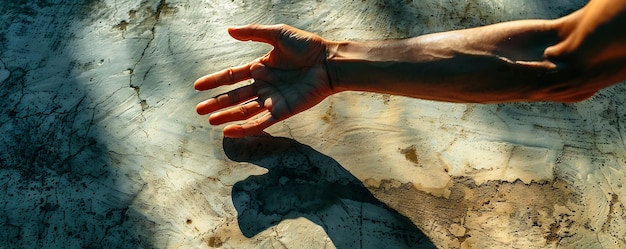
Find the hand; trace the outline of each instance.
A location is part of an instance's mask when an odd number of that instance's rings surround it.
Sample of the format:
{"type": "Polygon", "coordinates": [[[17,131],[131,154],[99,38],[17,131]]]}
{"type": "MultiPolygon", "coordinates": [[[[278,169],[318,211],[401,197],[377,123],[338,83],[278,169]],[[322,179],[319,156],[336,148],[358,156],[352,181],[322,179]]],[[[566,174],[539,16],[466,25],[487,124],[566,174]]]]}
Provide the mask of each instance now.
{"type": "Polygon", "coordinates": [[[199,103],[196,107],[196,111],[201,115],[212,113],[209,117],[209,121],[213,126],[234,121],[249,120],[242,124],[227,125],[224,129],[224,136],[238,138],[259,133],[269,126],[312,107],[334,92],[329,80],[326,65],[328,42],[319,36],[285,25],[264,26],[260,25],[249,25],[243,27],[229,28],[228,32],[234,38],[241,41],[254,41],[267,43],[275,47],[268,54],[247,64],[227,69],[198,79],[194,84],[195,89],[201,91],[232,84],[249,79],[254,79],[254,83],[239,88],[199,103]],[[257,119],[248,120],[262,112],[267,112],[257,119]]]}

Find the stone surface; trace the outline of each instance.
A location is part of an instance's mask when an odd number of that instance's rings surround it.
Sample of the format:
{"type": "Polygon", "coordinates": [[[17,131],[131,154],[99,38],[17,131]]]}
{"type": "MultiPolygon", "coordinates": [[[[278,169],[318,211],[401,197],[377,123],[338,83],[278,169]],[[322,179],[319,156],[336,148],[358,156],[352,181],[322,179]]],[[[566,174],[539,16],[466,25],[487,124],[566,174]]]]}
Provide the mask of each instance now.
{"type": "Polygon", "coordinates": [[[335,39],[391,39],[525,18],[556,18],[578,9],[585,1],[495,0],[353,1],[123,0],[83,1],[41,0],[37,1],[10,1],[0,5],[0,121],[0,204],[0,243],[10,248],[216,248],[408,248],[412,247],[467,248],[626,248],[625,176],[626,152],[624,145],[626,89],[622,84],[606,89],[587,101],[575,104],[525,103],[494,105],[451,104],[366,93],[343,93],[331,97],[312,109],[266,130],[270,135],[238,140],[222,139],[221,127],[212,127],[193,110],[197,102],[236,86],[196,94],[191,83],[204,74],[246,62],[267,53],[269,45],[235,41],[227,36],[226,27],[251,23],[286,23],[335,39]]]}

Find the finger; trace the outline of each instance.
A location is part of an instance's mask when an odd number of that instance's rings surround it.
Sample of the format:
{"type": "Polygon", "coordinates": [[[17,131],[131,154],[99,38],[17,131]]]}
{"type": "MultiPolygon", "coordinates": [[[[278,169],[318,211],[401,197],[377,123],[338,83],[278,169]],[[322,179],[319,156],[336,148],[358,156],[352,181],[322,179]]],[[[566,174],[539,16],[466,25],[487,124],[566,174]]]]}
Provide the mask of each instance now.
{"type": "Polygon", "coordinates": [[[228,122],[244,120],[248,119],[262,112],[264,108],[261,102],[257,100],[255,100],[232,108],[227,110],[215,113],[209,116],[209,123],[213,125],[218,125],[223,124],[228,122]]]}
{"type": "Polygon", "coordinates": [[[256,92],[256,88],[255,83],[232,90],[227,93],[219,95],[218,96],[199,103],[196,106],[196,110],[198,114],[203,115],[231,106],[247,101],[255,97],[256,92]]]}
{"type": "Polygon", "coordinates": [[[251,73],[250,69],[254,64],[258,64],[258,59],[248,64],[236,67],[232,67],[215,73],[204,76],[198,79],[194,83],[194,88],[199,91],[211,89],[220,86],[233,84],[241,81],[246,80],[251,78],[251,73]]]}
{"type": "Polygon", "coordinates": [[[267,43],[274,46],[278,45],[279,38],[282,32],[286,29],[290,28],[289,26],[284,24],[274,25],[262,25],[253,24],[244,26],[236,27],[232,27],[228,29],[229,34],[234,38],[241,41],[254,41],[267,43]]]}
{"type": "Polygon", "coordinates": [[[224,136],[232,138],[240,138],[261,133],[265,129],[279,121],[273,117],[270,113],[266,114],[258,119],[239,125],[229,125],[224,128],[224,136]]]}

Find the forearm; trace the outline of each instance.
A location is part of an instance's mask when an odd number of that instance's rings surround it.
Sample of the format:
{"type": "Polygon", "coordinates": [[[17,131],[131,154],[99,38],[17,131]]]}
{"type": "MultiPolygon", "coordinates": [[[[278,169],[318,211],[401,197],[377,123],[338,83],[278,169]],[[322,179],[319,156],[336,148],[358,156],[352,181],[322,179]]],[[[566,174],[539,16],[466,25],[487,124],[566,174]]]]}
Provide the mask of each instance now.
{"type": "Polygon", "coordinates": [[[558,63],[554,63],[544,56],[545,49],[559,42],[558,26],[555,21],[537,20],[528,20],[504,23],[471,29],[432,34],[401,40],[362,42],[336,42],[329,45],[328,64],[331,81],[336,91],[354,90],[394,94],[426,99],[454,102],[496,102],[550,100],[545,93],[573,77],[558,63]]]}

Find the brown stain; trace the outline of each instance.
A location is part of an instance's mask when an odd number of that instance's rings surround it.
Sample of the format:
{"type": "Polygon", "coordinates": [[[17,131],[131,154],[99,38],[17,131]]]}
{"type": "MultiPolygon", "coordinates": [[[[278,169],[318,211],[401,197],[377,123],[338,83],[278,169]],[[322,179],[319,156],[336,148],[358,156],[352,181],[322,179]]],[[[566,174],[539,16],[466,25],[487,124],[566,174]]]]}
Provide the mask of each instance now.
{"type": "Polygon", "coordinates": [[[126,20],[122,20],[119,24],[115,25],[114,28],[119,29],[121,31],[126,31],[127,27],[129,24],[126,20]]]}
{"type": "Polygon", "coordinates": [[[471,114],[475,110],[476,106],[475,104],[468,104],[466,105],[466,109],[463,113],[461,117],[461,120],[468,120],[471,114]]]}
{"type": "Polygon", "coordinates": [[[156,9],[156,12],[154,12],[154,17],[157,21],[159,19],[161,14],[165,15],[169,15],[173,14],[177,12],[177,8],[172,6],[164,0],[160,0],[159,4],[156,9]]]}
{"type": "Polygon", "coordinates": [[[336,114],[334,111],[332,103],[328,108],[323,116],[321,117],[322,121],[323,121],[328,124],[332,122],[332,120],[336,118],[336,114]]]}
{"type": "Polygon", "coordinates": [[[383,104],[388,105],[389,105],[389,103],[391,99],[391,95],[387,94],[382,94],[382,96],[383,104]]]}
{"type": "Polygon", "coordinates": [[[559,236],[558,234],[560,230],[560,225],[556,223],[554,223],[550,225],[548,236],[547,234],[546,238],[545,236],[547,243],[554,243],[558,241],[560,237],[559,236]]]}
{"type": "Polygon", "coordinates": [[[210,247],[216,248],[217,247],[221,247],[223,244],[223,242],[220,237],[213,236],[206,239],[205,238],[205,243],[210,247]]]}
{"type": "Polygon", "coordinates": [[[606,221],[604,223],[601,229],[603,232],[609,231],[610,225],[612,221],[614,218],[613,216],[615,212],[615,204],[617,204],[619,202],[618,195],[614,193],[612,194],[611,195],[611,199],[609,202],[609,209],[606,221]]]}
{"type": "MultiPolygon", "coordinates": [[[[403,184],[398,187],[368,187],[371,193],[378,199],[408,218],[437,245],[451,245],[451,248],[461,248],[461,243],[472,237],[481,238],[487,230],[476,231],[464,224],[474,214],[498,217],[499,215],[519,217],[511,220],[510,226],[522,236],[543,236],[547,243],[557,242],[569,234],[573,233],[573,225],[577,220],[580,213],[572,203],[580,203],[576,196],[567,188],[567,184],[559,180],[554,182],[541,184],[537,183],[525,184],[519,180],[512,183],[496,181],[491,181],[477,186],[471,178],[461,177],[454,177],[450,196],[446,198],[433,196],[425,192],[418,190],[411,184],[403,184]],[[446,230],[432,228],[445,228],[449,229],[452,224],[462,225],[466,230],[465,235],[460,238],[451,234],[440,234],[446,230]],[[568,210],[555,211],[555,206],[570,206],[568,210]],[[447,215],[440,215],[443,211],[447,215]],[[502,211],[504,206],[508,207],[502,211]]],[[[390,185],[383,182],[380,186],[390,185]]]]}
{"type": "Polygon", "coordinates": [[[192,220],[191,219],[187,219],[186,222],[187,226],[188,225],[192,224],[192,220]]]}
{"type": "Polygon", "coordinates": [[[412,145],[408,147],[399,151],[401,152],[399,153],[404,154],[404,155],[406,159],[407,160],[416,164],[419,164],[419,161],[415,145],[412,145]]]}
{"type": "Polygon", "coordinates": [[[139,10],[134,9],[128,10],[128,15],[130,22],[126,20],[122,20],[122,21],[113,27],[122,31],[126,31],[128,27],[131,23],[135,26],[154,29],[154,26],[159,20],[162,15],[171,15],[177,12],[178,10],[177,8],[171,5],[164,0],[161,0],[156,8],[149,6],[140,7],[139,10]]]}

